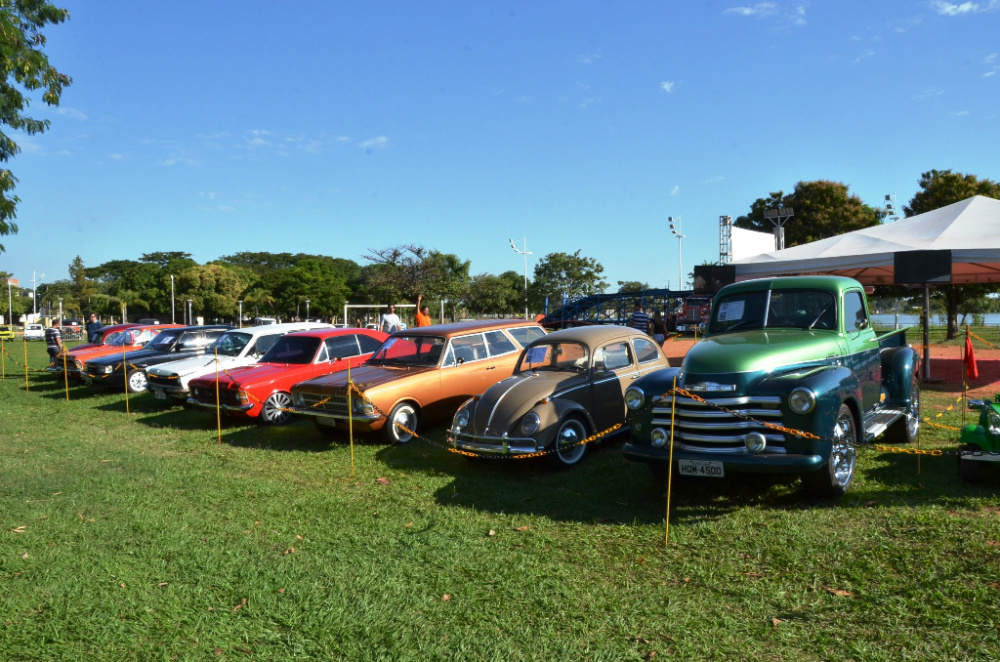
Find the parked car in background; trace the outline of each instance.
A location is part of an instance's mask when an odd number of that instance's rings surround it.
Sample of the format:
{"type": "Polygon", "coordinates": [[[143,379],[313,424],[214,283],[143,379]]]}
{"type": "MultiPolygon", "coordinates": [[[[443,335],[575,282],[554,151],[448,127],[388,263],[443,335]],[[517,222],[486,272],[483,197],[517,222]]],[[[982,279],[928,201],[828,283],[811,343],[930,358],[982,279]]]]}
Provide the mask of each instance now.
{"type": "Polygon", "coordinates": [[[24,326],[23,336],[24,340],[44,340],[44,334],[45,330],[44,325],[35,323],[29,323],[24,326]]]}
{"type": "Polygon", "coordinates": [[[8,340],[6,341],[14,340],[15,334],[11,326],[5,325],[0,325],[0,340],[8,340]]]}
{"type": "Polygon", "coordinates": [[[146,390],[147,383],[145,370],[150,366],[182,358],[204,354],[209,346],[221,335],[233,327],[226,325],[210,325],[206,326],[193,326],[163,329],[144,348],[123,356],[116,353],[87,361],[83,375],[86,384],[121,388],[125,385],[130,393],[138,393],[146,390]]]}
{"type": "Polygon", "coordinates": [[[159,400],[185,403],[189,395],[189,383],[191,379],[254,364],[269,350],[280,337],[287,333],[315,329],[330,328],[329,325],[301,322],[226,330],[207,350],[205,354],[171,361],[150,367],[146,370],[148,390],[159,400]]]}
{"type": "Polygon", "coordinates": [[[113,325],[102,328],[99,343],[87,343],[64,349],[46,369],[50,373],[61,374],[65,364],[69,378],[82,378],[86,362],[90,360],[113,354],[120,356],[141,349],[164,328],[179,328],[180,325],[173,324],[148,326],[130,323],[126,324],[113,325]]]}
{"type": "Polygon", "coordinates": [[[321,329],[284,334],[255,365],[233,369],[217,377],[213,374],[193,379],[188,383],[191,394],[188,403],[202,408],[215,409],[218,403],[222,411],[231,416],[252,418],[268,425],[282,425],[290,420],[290,390],[294,384],[317,376],[356,368],[366,361],[388,336],[380,331],[361,329],[321,329]]]}
{"type": "Polygon", "coordinates": [[[464,403],[456,412],[447,439],[455,448],[486,455],[517,455],[551,451],[546,457],[557,467],[572,466],[582,460],[588,446],[582,442],[591,435],[626,424],[625,389],[640,376],[669,367],[668,359],[658,345],[646,334],[635,329],[611,325],[601,325],[560,330],[535,340],[522,353],[512,376],[497,383],[464,403]]]}
{"type": "Polygon", "coordinates": [[[337,429],[346,430],[350,419],[359,431],[381,431],[389,443],[405,443],[410,441],[423,420],[450,418],[459,404],[512,373],[521,349],[545,334],[544,328],[531,320],[491,320],[455,323],[418,328],[395,332],[361,369],[352,371],[351,379],[368,400],[353,395],[348,409],[348,376],[340,373],[303,382],[291,388],[294,414],[311,418],[320,432],[329,433],[337,429]]]}

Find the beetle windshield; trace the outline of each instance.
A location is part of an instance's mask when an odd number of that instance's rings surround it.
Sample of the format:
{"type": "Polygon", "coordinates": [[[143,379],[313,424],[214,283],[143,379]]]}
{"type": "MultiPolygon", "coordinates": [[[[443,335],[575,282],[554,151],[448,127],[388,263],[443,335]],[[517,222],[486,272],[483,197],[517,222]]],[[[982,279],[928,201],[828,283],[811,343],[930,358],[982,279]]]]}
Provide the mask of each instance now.
{"type": "Polygon", "coordinates": [[[719,300],[714,308],[709,328],[710,333],[767,328],[824,329],[831,330],[837,329],[837,307],[835,297],[829,292],[813,290],[759,290],[735,293],[719,300]]]}
{"type": "Polygon", "coordinates": [[[381,363],[411,365],[438,365],[445,346],[445,338],[417,335],[400,335],[396,334],[386,340],[371,358],[368,363],[381,363]]]}
{"type": "Polygon", "coordinates": [[[516,372],[543,370],[559,370],[582,371],[587,369],[589,362],[589,351],[587,347],[579,343],[570,342],[562,343],[552,343],[546,342],[533,344],[525,350],[519,360],[516,372]]]}

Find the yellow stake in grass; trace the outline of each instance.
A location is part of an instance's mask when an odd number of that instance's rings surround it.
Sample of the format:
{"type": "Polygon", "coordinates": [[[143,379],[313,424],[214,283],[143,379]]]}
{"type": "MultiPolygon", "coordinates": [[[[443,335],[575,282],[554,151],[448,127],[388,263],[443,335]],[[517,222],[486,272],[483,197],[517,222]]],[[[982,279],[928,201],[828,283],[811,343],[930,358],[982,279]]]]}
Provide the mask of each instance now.
{"type": "Polygon", "coordinates": [[[219,380],[220,376],[219,372],[218,349],[216,346],[215,353],[216,378],[215,382],[216,386],[216,406],[217,420],[218,442],[221,445],[221,412],[220,397],[219,380]]]}
{"type": "Polygon", "coordinates": [[[123,378],[125,389],[125,394],[126,414],[130,414],[129,407],[129,400],[128,377],[125,345],[123,342],[123,359],[122,366],[123,378]]]}
{"type": "Polygon", "coordinates": [[[669,529],[670,507],[670,502],[672,483],[672,459],[674,444],[674,421],[676,409],[676,375],[673,380],[672,397],[671,425],[670,436],[670,447],[667,471],[667,504],[666,517],[665,540],[665,545],[669,545],[669,529]]]}
{"type": "Polygon", "coordinates": [[[352,398],[353,383],[350,374],[350,364],[348,360],[347,371],[347,407],[349,434],[350,453],[351,461],[351,477],[354,478],[354,455],[353,432],[353,421],[352,398]]]}
{"type": "Polygon", "coordinates": [[[64,362],[64,383],[66,399],[67,403],[69,401],[68,380],[68,352],[63,352],[64,362]]]}
{"type": "Polygon", "coordinates": [[[26,391],[30,391],[30,387],[28,379],[28,366],[27,347],[27,343],[23,343],[24,345],[24,367],[25,385],[26,391]]]}

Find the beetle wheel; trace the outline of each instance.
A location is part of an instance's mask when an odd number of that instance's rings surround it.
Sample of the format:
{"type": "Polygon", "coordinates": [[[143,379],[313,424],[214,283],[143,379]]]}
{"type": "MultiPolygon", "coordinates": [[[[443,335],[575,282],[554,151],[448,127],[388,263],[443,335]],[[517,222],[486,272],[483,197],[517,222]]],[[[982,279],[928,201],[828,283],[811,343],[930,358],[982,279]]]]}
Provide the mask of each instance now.
{"type": "Polygon", "coordinates": [[[587,427],[584,421],[576,416],[570,416],[561,423],[554,439],[552,449],[552,453],[548,456],[556,467],[563,468],[572,466],[580,462],[586,453],[586,445],[582,443],[588,436],[587,427]]]}

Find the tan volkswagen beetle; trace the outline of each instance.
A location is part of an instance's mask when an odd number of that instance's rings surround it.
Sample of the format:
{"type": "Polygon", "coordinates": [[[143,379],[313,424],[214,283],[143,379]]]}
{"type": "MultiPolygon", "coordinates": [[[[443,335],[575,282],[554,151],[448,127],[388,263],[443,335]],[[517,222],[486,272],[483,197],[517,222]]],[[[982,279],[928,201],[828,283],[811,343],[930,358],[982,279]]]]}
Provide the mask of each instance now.
{"type": "Polygon", "coordinates": [[[555,466],[566,467],[577,464],[585,455],[587,444],[581,443],[591,435],[626,424],[626,407],[623,394],[634,379],[653,371],[668,367],[668,361],[661,349],[649,336],[634,329],[619,326],[601,325],[560,330],[534,341],[522,352],[513,375],[464,403],[456,413],[448,433],[449,442],[457,449],[488,455],[515,455],[551,451],[546,455],[555,466]]]}

